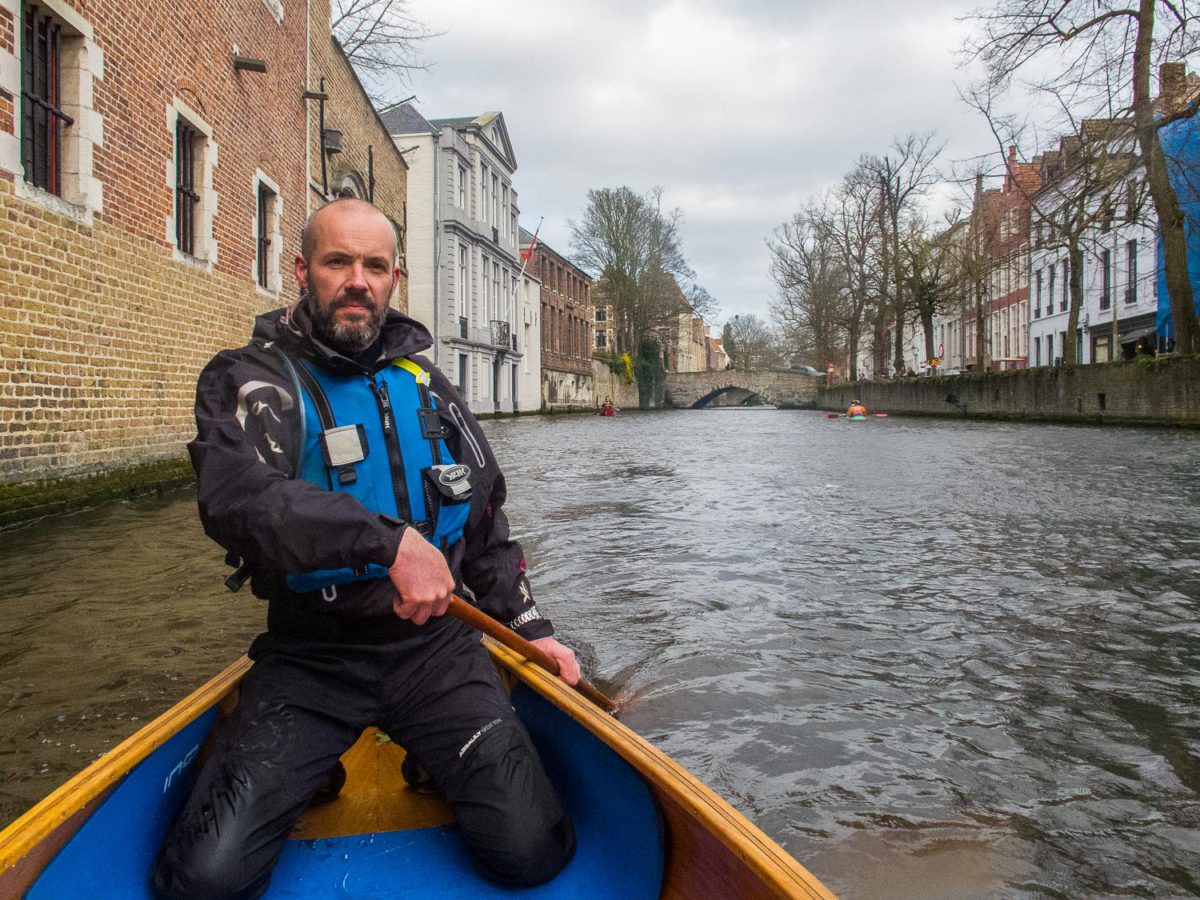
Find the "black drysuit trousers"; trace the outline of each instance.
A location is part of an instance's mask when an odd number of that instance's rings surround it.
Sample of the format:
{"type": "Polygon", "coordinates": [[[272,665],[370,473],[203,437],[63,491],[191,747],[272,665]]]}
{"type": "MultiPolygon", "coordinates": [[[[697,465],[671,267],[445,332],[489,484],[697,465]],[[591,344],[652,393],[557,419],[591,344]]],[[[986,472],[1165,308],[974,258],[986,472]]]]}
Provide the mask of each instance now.
{"type": "Polygon", "coordinates": [[[344,644],[265,633],[250,648],[255,663],[242,683],[239,705],[218,738],[216,750],[203,766],[194,789],[169,830],[154,873],[154,886],[161,896],[183,898],[254,898],[262,893],[290,832],[313,794],[325,784],[338,759],[368,725],[377,725],[416,758],[446,797],[476,865],[491,881],[514,886],[538,884],[554,876],[572,858],[575,842],[570,816],[547,778],[528,735],[513,710],[476,632],[446,615],[432,620],[401,641],[384,644],[344,644]]]}

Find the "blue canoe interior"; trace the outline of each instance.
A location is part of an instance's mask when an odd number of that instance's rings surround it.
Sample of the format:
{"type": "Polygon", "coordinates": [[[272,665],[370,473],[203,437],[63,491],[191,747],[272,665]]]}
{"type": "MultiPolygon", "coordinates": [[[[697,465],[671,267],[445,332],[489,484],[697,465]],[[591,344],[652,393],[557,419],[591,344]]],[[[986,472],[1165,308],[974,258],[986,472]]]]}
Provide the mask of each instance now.
{"type": "MultiPolygon", "coordinates": [[[[576,828],[578,851],[565,870],[549,884],[522,890],[499,888],[476,874],[441,797],[408,789],[399,774],[403,750],[371,728],[343,758],[349,777],[337,799],[309,807],[282,854],[265,897],[493,897],[519,895],[535,898],[778,897],[832,897],[818,880],[723,801],[646,742],[523,659],[488,640],[489,649],[510,686],[513,705],[530,732],[550,776],[568,802],[576,828]]],[[[151,898],[149,877],[164,830],[191,788],[196,760],[206,752],[206,739],[225,709],[236,700],[236,685],[250,664],[244,659],[77,776],[0,834],[0,895],[42,898],[94,897],[151,898]]]]}

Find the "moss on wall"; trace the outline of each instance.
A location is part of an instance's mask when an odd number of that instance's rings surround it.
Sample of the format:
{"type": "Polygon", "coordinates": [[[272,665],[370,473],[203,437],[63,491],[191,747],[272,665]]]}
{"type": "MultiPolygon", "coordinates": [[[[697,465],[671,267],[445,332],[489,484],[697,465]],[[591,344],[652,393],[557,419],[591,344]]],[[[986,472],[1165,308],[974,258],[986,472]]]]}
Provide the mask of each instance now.
{"type": "Polygon", "coordinates": [[[0,530],[27,523],[45,516],[70,512],[115,499],[126,499],[165,491],[188,483],[195,476],[186,457],[150,463],[87,477],[0,484],[0,530]]]}

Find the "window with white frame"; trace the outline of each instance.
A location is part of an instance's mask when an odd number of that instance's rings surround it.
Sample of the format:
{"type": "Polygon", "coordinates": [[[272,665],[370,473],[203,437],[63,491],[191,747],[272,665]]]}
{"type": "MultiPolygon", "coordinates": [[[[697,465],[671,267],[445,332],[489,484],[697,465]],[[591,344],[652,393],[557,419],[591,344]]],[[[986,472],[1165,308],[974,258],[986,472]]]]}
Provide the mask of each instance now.
{"type": "Polygon", "coordinates": [[[1138,243],[1136,239],[1126,241],[1126,281],[1125,304],[1133,304],[1137,302],[1137,288],[1138,272],[1137,259],[1138,243]]]}
{"type": "Polygon", "coordinates": [[[488,168],[486,164],[481,162],[480,167],[480,178],[478,196],[478,216],[481,222],[488,222],[487,211],[488,207],[487,200],[488,168]]]}
{"type": "Polygon", "coordinates": [[[281,201],[277,185],[261,172],[257,172],[254,185],[256,200],[254,228],[256,245],[255,264],[255,275],[258,286],[271,293],[278,293],[282,287],[280,264],[282,248],[281,227],[281,201]]]}
{"type": "Polygon", "coordinates": [[[458,205],[460,209],[467,209],[468,200],[467,195],[468,174],[466,166],[460,163],[457,167],[458,177],[457,189],[458,205]]]}
{"type": "Polygon", "coordinates": [[[468,247],[460,242],[459,248],[457,293],[458,297],[458,315],[465,319],[468,315],[468,297],[469,293],[468,278],[468,247]]]}
{"type": "Polygon", "coordinates": [[[4,7],[11,15],[11,51],[0,49],[0,94],[13,100],[13,133],[0,131],[0,169],[14,176],[14,194],[88,224],[94,213],[102,211],[103,191],[93,169],[94,149],[103,144],[103,119],[92,106],[94,80],[103,79],[103,53],[93,39],[92,25],[64,0],[44,0],[34,3],[6,0],[4,7]]]}
{"type": "Polygon", "coordinates": [[[216,156],[216,147],[212,130],[194,110],[177,98],[168,109],[168,119],[174,142],[174,153],[168,168],[168,182],[173,190],[172,215],[168,224],[168,238],[173,244],[180,260],[197,261],[210,265],[216,261],[217,246],[213,234],[213,217],[218,198],[213,186],[213,172],[216,156]]]}

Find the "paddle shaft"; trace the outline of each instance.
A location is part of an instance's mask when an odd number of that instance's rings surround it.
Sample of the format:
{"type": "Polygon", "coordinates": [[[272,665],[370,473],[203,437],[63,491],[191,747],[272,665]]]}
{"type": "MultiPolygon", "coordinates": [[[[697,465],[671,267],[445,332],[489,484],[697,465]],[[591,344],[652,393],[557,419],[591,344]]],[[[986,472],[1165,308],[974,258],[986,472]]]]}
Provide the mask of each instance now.
{"type": "MultiPolygon", "coordinates": [[[[554,675],[559,675],[559,666],[556,660],[526,639],[457,596],[452,596],[447,613],[480,631],[554,675]]],[[[618,708],[617,704],[581,677],[573,687],[581,694],[606,711],[615,714],[618,708]]]]}

